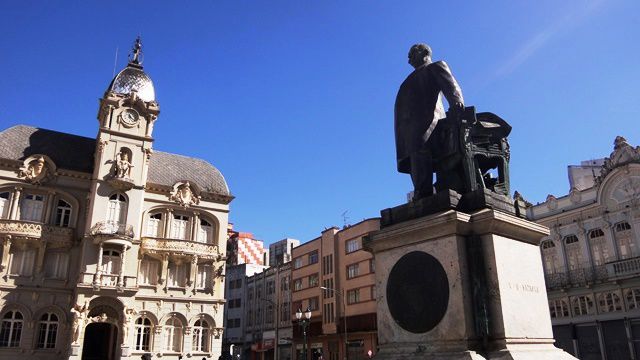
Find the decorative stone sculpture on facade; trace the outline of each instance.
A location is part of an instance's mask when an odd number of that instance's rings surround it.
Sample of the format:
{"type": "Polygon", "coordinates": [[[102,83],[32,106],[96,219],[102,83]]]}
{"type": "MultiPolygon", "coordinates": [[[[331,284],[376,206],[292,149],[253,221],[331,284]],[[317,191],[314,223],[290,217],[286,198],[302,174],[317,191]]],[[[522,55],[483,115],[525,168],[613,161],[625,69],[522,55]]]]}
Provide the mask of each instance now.
{"type": "Polygon", "coordinates": [[[49,180],[55,175],[55,166],[52,161],[42,155],[31,155],[25,161],[19,171],[19,177],[24,177],[29,183],[39,184],[49,180]]]}
{"type": "Polygon", "coordinates": [[[116,164],[116,177],[121,178],[129,178],[131,174],[131,170],[133,166],[130,162],[128,154],[125,152],[120,152],[117,157],[116,164]]]}
{"type": "Polygon", "coordinates": [[[629,144],[625,138],[621,136],[617,136],[614,141],[614,149],[608,158],[605,159],[603,167],[599,176],[595,180],[596,184],[600,184],[605,177],[615,168],[625,164],[634,162],[636,163],[640,163],[640,146],[634,147],[629,144]]]}
{"type": "Polygon", "coordinates": [[[176,202],[185,208],[195,204],[197,205],[200,200],[200,196],[194,193],[190,184],[187,180],[184,182],[178,182],[173,186],[173,190],[170,195],[170,199],[176,202]]]}
{"type": "Polygon", "coordinates": [[[78,344],[78,340],[82,331],[87,322],[89,310],[89,303],[85,302],[84,306],[76,305],[71,309],[71,312],[73,317],[72,326],[72,336],[73,344],[78,344]]]}
{"type": "Polygon", "coordinates": [[[124,312],[124,318],[122,326],[123,332],[122,343],[123,345],[127,344],[129,335],[129,331],[133,323],[134,316],[138,313],[132,308],[126,308],[124,312]]]}

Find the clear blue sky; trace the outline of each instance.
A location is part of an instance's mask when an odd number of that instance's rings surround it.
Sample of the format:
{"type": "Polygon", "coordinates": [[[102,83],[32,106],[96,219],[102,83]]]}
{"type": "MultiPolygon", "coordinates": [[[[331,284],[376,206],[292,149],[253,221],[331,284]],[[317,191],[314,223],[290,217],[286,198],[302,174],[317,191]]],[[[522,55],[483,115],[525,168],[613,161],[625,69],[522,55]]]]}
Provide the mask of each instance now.
{"type": "Polygon", "coordinates": [[[204,158],[222,170],[236,199],[231,203],[231,220],[238,230],[251,232],[268,243],[290,236],[307,242],[327,227],[344,224],[341,215],[346,210],[349,224],[380,215],[378,210],[400,204],[412,187],[408,176],[396,173],[393,131],[393,105],[399,84],[412,69],[406,62],[407,49],[415,42],[428,42],[434,50],[434,59],[446,59],[461,84],[467,105],[496,113],[511,123],[511,186],[533,202],[543,201],[547,194],[563,195],[568,192],[566,165],[609,155],[615,135],[625,135],[632,145],[640,145],[639,114],[640,3],[636,0],[535,1],[233,1],[194,2],[122,1],[3,1],[0,5],[0,129],[20,123],[92,137],[96,137],[98,101],[112,78],[115,50],[119,47],[118,70],[125,66],[127,53],[138,33],[143,37],[146,70],[154,80],[161,111],[154,133],[155,149],[204,158]]]}

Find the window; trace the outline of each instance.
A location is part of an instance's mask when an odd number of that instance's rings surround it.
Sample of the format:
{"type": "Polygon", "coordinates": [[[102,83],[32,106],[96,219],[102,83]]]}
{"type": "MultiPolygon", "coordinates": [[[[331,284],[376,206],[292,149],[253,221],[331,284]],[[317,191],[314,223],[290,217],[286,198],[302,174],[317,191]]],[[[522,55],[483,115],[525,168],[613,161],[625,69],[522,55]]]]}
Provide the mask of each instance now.
{"type": "Polygon", "coordinates": [[[165,323],[164,331],[165,338],[164,345],[164,350],[168,352],[181,352],[183,326],[181,322],[178,318],[172,317],[165,323]]]}
{"type": "Polygon", "coordinates": [[[541,242],[541,247],[542,257],[544,268],[545,274],[554,274],[561,271],[564,271],[563,266],[563,262],[559,260],[559,256],[556,250],[555,245],[552,240],[546,240],[541,242]]]}
{"type": "Polygon", "coordinates": [[[149,258],[145,258],[141,261],[139,276],[140,274],[140,283],[146,285],[156,285],[158,282],[158,276],[159,262],[155,260],[149,258]]]}
{"type": "Polygon", "coordinates": [[[213,270],[211,264],[202,264],[198,266],[196,288],[199,289],[207,289],[212,282],[212,278],[213,270]]]}
{"type": "Polygon", "coordinates": [[[206,243],[211,243],[212,241],[213,228],[211,224],[207,221],[205,220],[201,220],[200,225],[200,227],[198,231],[197,241],[199,242],[206,243]]]}
{"type": "Polygon", "coordinates": [[[620,297],[616,293],[612,292],[608,292],[606,293],[602,293],[598,295],[598,302],[601,312],[613,312],[622,310],[622,306],[620,297]]]}
{"type": "Polygon", "coordinates": [[[353,264],[352,264],[347,267],[347,278],[350,279],[351,279],[358,276],[359,274],[359,264],[357,263],[353,264]]]}
{"type": "Polygon", "coordinates": [[[628,310],[640,309],[640,288],[635,288],[637,289],[631,289],[626,292],[626,298],[628,306],[628,310]]]}
{"type": "Polygon", "coordinates": [[[311,311],[315,311],[319,309],[319,301],[318,297],[314,297],[309,299],[309,308],[311,311]]]}
{"type": "Polygon", "coordinates": [[[376,300],[377,299],[377,295],[376,288],[377,287],[373,286],[371,288],[371,298],[372,300],[376,300]]]}
{"type": "Polygon", "coordinates": [[[168,285],[171,287],[185,287],[186,283],[187,265],[186,263],[181,263],[179,264],[175,262],[170,262],[168,270],[168,285]]]}
{"type": "Polygon", "coordinates": [[[42,349],[51,349],[55,348],[56,342],[57,333],[58,325],[58,318],[55,314],[51,313],[45,313],[40,319],[38,333],[37,348],[42,349]]]}
{"type": "Polygon", "coordinates": [[[68,253],[60,252],[48,252],[44,260],[44,272],[45,278],[52,279],[67,279],[67,273],[69,257],[68,253]]]}
{"type": "Polygon", "coordinates": [[[592,297],[587,295],[582,296],[578,296],[571,299],[573,314],[575,316],[594,314],[595,310],[594,302],[592,297]]]}
{"type": "Polygon", "coordinates": [[[274,309],[272,304],[270,302],[267,306],[265,317],[265,322],[269,324],[273,324],[274,320],[274,309]]]}
{"type": "Polygon", "coordinates": [[[349,253],[354,252],[361,249],[361,241],[360,243],[359,239],[352,239],[347,241],[346,242],[345,246],[346,250],[346,253],[349,253]]]}
{"type": "Polygon", "coordinates": [[[192,346],[193,352],[209,352],[209,327],[208,323],[204,320],[199,320],[195,322],[193,329],[193,339],[192,346]]]}
{"type": "Polygon", "coordinates": [[[568,308],[567,303],[565,300],[559,299],[555,299],[557,300],[549,300],[549,304],[550,314],[551,318],[565,317],[569,316],[569,312],[568,308]]]}
{"type": "Polygon", "coordinates": [[[150,351],[152,323],[149,318],[143,316],[137,319],[135,325],[135,350],[140,351],[150,351]]]}
{"type": "Polygon", "coordinates": [[[329,255],[323,257],[323,275],[329,274],[333,273],[333,254],[329,254],[329,255]]]}
{"type": "MultiPolygon", "coordinates": [[[[323,280],[323,287],[327,288],[328,289],[334,289],[333,285],[333,278],[329,278],[331,279],[327,279],[323,280]]],[[[330,290],[323,290],[323,297],[324,299],[333,298],[334,294],[334,291],[330,290]]]]}
{"type": "Polygon", "coordinates": [[[293,287],[294,291],[302,290],[302,279],[295,279],[293,285],[293,287]]]}
{"type": "Polygon", "coordinates": [[[23,316],[20,312],[16,311],[9,311],[3,316],[2,323],[0,327],[0,347],[17,347],[20,345],[21,333],[23,325],[23,316]]]}
{"type": "Polygon", "coordinates": [[[10,193],[8,192],[2,192],[4,193],[0,193],[0,219],[4,219],[8,218],[9,214],[9,206],[10,202],[9,201],[10,197],[10,193]]]}
{"type": "Polygon", "coordinates": [[[268,280],[266,284],[266,294],[268,294],[269,295],[274,293],[275,291],[275,280],[268,280]]]}
{"type": "Polygon", "coordinates": [[[20,219],[27,221],[41,222],[43,213],[44,201],[44,195],[26,194],[22,202],[20,212],[20,219]]]}
{"type": "Polygon", "coordinates": [[[541,243],[541,248],[544,249],[554,248],[555,247],[554,243],[550,240],[546,240],[541,243]]]}
{"type": "Polygon", "coordinates": [[[17,249],[12,249],[11,256],[11,260],[10,275],[28,276],[32,276],[33,272],[34,263],[36,255],[36,249],[27,249],[23,250],[17,249]]]}
{"type": "Polygon", "coordinates": [[[576,270],[581,268],[583,263],[582,250],[579,243],[577,236],[573,235],[567,235],[564,239],[566,254],[569,270],[576,270]]]}
{"type": "Polygon", "coordinates": [[[62,227],[67,227],[69,226],[71,211],[71,205],[63,200],[58,200],[54,225],[62,227]]]}
{"type": "Polygon", "coordinates": [[[182,215],[174,215],[174,217],[171,228],[171,238],[184,240],[186,239],[189,217],[182,215]]]}
{"type": "Polygon", "coordinates": [[[318,274],[313,274],[308,277],[309,287],[317,287],[319,284],[319,278],[318,274]]]}
{"type": "Polygon", "coordinates": [[[281,279],[281,290],[284,291],[288,291],[289,289],[289,278],[290,277],[286,276],[281,279]]]}
{"type": "Polygon", "coordinates": [[[375,262],[373,258],[371,259],[369,259],[369,269],[370,273],[375,273],[375,262]]]}
{"type": "Polygon", "coordinates": [[[302,258],[300,257],[294,259],[294,269],[297,269],[302,267],[302,258]]]}
{"type": "Polygon", "coordinates": [[[308,264],[314,264],[318,262],[318,252],[317,250],[312,252],[309,255],[309,260],[308,264]]]}
{"type": "Polygon", "coordinates": [[[162,214],[158,213],[157,214],[153,214],[149,216],[147,224],[147,228],[146,235],[150,237],[162,237],[161,231],[162,227],[162,214]]]}
{"type": "Polygon", "coordinates": [[[589,236],[592,254],[594,265],[598,266],[603,265],[609,261],[610,261],[611,256],[609,247],[605,240],[604,233],[600,228],[589,231],[589,236]]]}
{"type": "Polygon", "coordinates": [[[109,201],[107,212],[107,221],[114,223],[120,224],[124,224],[126,219],[127,202],[125,197],[121,194],[114,194],[110,196],[109,201]]]}
{"type": "Polygon", "coordinates": [[[347,302],[348,304],[352,304],[356,303],[360,301],[360,289],[352,289],[354,290],[349,290],[347,293],[347,302]]]}
{"type": "Polygon", "coordinates": [[[283,302],[281,308],[281,322],[287,322],[290,320],[291,308],[290,303],[288,302],[283,302]]]}
{"type": "Polygon", "coordinates": [[[636,256],[635,244],[631,232],[631,226],[625,221],[615,224],[615,236],[617,245],[619,249],[620,257],[623,259],[631,258],[636,256]]]}

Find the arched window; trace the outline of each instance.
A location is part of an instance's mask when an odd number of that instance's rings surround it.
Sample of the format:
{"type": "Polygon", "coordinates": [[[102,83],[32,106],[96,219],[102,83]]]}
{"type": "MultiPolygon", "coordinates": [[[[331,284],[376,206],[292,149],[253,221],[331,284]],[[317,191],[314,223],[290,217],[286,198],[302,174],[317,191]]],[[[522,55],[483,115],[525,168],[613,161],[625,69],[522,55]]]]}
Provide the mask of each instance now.
{"type": "Polygon", "coordinates": [[[591,314],[595,314],[595,306],[593,299],[591,295],[582,295],[584,296],[571,297],[571,302],[574,316],[587,315],[591,314]]]}
{"type": "Polygon", "coordinates": [[[161,230],[162,232],[162,214],[160,213],[154,213],[156,214],[151,214],[148,219],[147,226],[147,230],[146,232],[147,236],[152,237],[162,237],[161,230]]]}
{"type": "Polygon", "coordinates": [[[192,352],[209,352],[209,327],[208,323],[204,320],[200,319],[195,322],[193,329],[193,339],[192,352]]]}
{"type": "Polygon", "coordinates": [[[164,347],[165,351],[170,352],[180,352],[182,344],[182,337],[183,325],[181,321],[176,317],[172,317],[166,321],[164,329],[165,329],[165,336],[164,347]]]}
{"type": "Polygon", "coordinates": [[[142,351],[148,351],[150,350],[152,331],[152,323],[149,318],[144,316],[137,319],[135,325],[135,350],[142,351]]]}
{"type": "Polygon", "coordinates": [[[640,309],[640,288],[635,288],[637,289],[631,289],[626,291],[626,298],[627,302],[628,310],[640,309]]]}
{"type": "Polygon", "coordinates": [[[37,348],[42,349],[52,349],[56,347],[56,342],[58,326],[58,318],[55,314],[51,313],[45,313],[40,319],[39,325],[38,334],[37,348]]]}
{"type": "Polygon", "coordinates": [[[18,347],[20,343],[21,335],[23,324],[23,315],[18,311],[8,311],[4,316],[0,328],[0,347],[18,347]]]}
{"type": "Polygon", "coordinates": [[[611,256],[609,247],[605,239],[603,230],[599,228],[589,231],[589,238],[593,262],[594,260],[594,265],[598,266],[603,265],[611,260],[611,256]]]}
{"type": "Polygon", "coordinates": [[[9,206],[10,202],[9,201],[10,197],[10,193],[8,192],[3,192],[1,193],[0,194],[0,219],[5,219],[9,217],[9,206]]]}
{"type": "Polygon", "coordinates": [[[555,248],[555,245],[552,240],[546,240],[541,242],[542,256],[543,258],[544,270],[546,274],[552,274],[556,273],[561,266],[561,264],[558,259],[558,255],[555,248]]]}
{"type": "Polygon", "coordinates": [[[209,222],[205,220],[201,220],[200,223],[200,227],[198,233],[197,241],[199,242],[206,243],[212,243],[213,227],[209,222]]]}
{"type": "Polygon", "coordinates": [[[71,212],[71,205],[67,202],[63,200],[58,200],[56,211],[56,215],[54,225],[62,227],[68,227],[70,222],[71,212]]]}
{"type": "Polygon", "coordinates": [[[567,235],[564,239],[566,253],[569,270],[576,270],[582,268],[583,259],[580,246],[579,239],[574,235],[567,235]]]}
{"type": "Polygon", "coordinates": [[[124,224],[126,219],[127,201],[123,194],[114,194],[110,196],[108,205],[107,214],[107,221],[118,224],[124,224]]]}
{"type": "Polygon", "coordinates": [[[189,220],[188,216],[176,214],[173,219],[171,226],[171,238],[185,240],[187,237],[187,232],[189,220]]]}
{"type": "Polygon", "coordinates": [[[41,222],[43,213],[45,195],[33,194],[26,193],[21,203],[20,210],[20,219],[27,221],[41,222]]]}
{"type": "Polygon", "coordinates": [[[614,227],[615,231],[615,236],[617,245],[619,250],[620,256],[623,259],[631,258],[636,256],[635,244],[631,232],[631,227],[629,223],[625,221],[616,223],[614,227]]]}

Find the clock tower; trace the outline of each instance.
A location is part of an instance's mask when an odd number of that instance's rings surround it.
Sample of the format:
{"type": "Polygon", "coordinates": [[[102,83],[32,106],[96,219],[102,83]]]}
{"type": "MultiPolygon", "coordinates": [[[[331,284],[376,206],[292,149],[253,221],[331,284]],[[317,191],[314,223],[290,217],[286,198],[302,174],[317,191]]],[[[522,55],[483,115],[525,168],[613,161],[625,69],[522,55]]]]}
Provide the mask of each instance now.
{"type": "Polygon", "coordinates": [[[130,53],[128,65],[116,75],[100,100],[98,116],[99,128],[97,137],[86,232],[89,238],[84,247],[85,264],[90,267],[98,264],[96,285],[99,281],[102,263],[94,255],[111,246],[115,246],[122,256],[135,262],[132,245],[140,239],[139,231],[142,227],[142,215],[149,162],[152,152],[153,136],[153,126],[159,114],[159,106],[155,98],[154,86],[149,76],[143,71],[142,60],[142,42],[137,38],[130,53]],[[100,245],[100,251],[96,252],[95,246],[100,245]]]}

